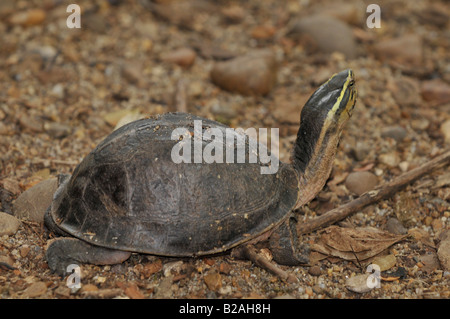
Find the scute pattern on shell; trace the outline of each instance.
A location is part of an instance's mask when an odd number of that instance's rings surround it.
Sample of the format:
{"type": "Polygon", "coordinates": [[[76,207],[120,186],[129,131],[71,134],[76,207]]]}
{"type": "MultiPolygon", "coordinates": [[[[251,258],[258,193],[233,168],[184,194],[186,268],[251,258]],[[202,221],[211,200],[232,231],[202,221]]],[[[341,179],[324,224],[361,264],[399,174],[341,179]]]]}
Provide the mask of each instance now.
{"type": "Polygon", "coordinates": [[[51,207],[51,216],[61,229],[76,237],[100,246],[144,253],[172,256],[196,256],[224,251],[259,235],[276,226],[288,217],[297,200],[298,184],[296,174],[290,165],[281,163],[277,174],[260,174],[260,163],[227,164],[217,163],[207,164],[203,163],[177,164],[171,160],[171,150],[177,141],[171,140],[171,133],[175,128],[185,127],[193,131],[193,120],[202,120],[203,126],[218,127],[225,131],[225,125],[203,118],[181,113],[169,113],[158,117],[140,120],[129,124],[115,131],[96,147],[80,164],[62,187],[60,194],[51,207]]]}

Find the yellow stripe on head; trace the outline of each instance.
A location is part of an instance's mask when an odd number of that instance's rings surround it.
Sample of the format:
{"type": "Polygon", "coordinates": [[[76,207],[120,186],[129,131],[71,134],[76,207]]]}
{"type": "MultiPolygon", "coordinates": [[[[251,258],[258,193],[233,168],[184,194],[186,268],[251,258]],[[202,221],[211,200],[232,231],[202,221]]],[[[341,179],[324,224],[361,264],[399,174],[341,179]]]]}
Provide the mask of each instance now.
{"type": "MultiPolygon", "coordinates": [[[[343,83],[341,91],[339,96],[333,106],[330,110],[327,117],[330,120],[334,117],[337,111],[342,107],[346,109],[354,98],[356,94],[356,89],[352,88],[348,91],[349,87],[354,85],[354,76],[353,71],[349,69],[349,70],[346,71],[347,76],[344,83],[343,83]],[[349,96],[349,98],[345,101],[345,107],[341,105],[343,101],[344,97],[347,92],[348,92],[349,96]]],[[[334,74],[327,82],[328,83],[329,82],[338,75],[338,74],[334,74]]],[[[342,75],[342,71],[339,75],[342,75]]],[[[352,108],[354,104],[355,103],[350,107],[352,108]]]]}

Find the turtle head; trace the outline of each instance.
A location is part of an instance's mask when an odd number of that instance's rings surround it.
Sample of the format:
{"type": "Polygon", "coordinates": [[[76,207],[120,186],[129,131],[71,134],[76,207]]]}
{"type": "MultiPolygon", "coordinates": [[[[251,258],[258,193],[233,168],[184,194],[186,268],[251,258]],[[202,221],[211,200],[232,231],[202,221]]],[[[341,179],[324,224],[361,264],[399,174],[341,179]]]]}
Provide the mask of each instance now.
{"type": "Polygon", "coordinates": [[[351,116],[356,100],[357,92],[355,86],[355,82],[354,75],[352,70],[345,70],[332,76],[329,80],[322,85],[314,92],[305,105],[302,110],[301,117],[301,126],[299,134],[307,134],[306,130],[308,130],[313,134],[312,138],[317,141],[320,136],[327,133],[332,134],[336,133],[340,134],[345,124],[351,116]]]}
{"type": "Polygon", "coordinates": [[[338,129],[342,130],[345,124],[352,114],[356,100],[357,92],[355,85],[355,80],[353,70],[346,70],[332,76],[331,78],[318,89],[314,93],[303,109],[302,116],[308,120],[308,113],[313,110],[317,110],[321,116],[325,117],[324,125],[327,126],[321,129],[323,130],[329,126],[338,125],[338,129]]]}
{"type": "Polygon", "coordinates": [[[312,200],[315,196],[323,187],[330,173],[341,134],[344,127],[348,120],[351,116],[355,105],[357,94],[354,75],[352,70],[346,70],[339,73],[335,74],[315,91],[303,107],[301,114],[300,126],[294,147],[292,159],[292,165],[300,175],[300,194],[298,207],[312,200]]]}

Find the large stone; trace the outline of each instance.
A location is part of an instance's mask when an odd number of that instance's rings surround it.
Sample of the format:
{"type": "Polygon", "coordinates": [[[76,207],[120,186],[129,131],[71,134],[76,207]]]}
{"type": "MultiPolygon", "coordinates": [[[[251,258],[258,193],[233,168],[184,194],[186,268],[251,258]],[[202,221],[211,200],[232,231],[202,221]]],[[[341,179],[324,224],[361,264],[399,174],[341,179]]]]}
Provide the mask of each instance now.
{"type": "Polygon", "coordinates": [[[326,15],[319,14],[313,16],[301,18],[292,28],[288,33],[288,36],[300,42],[309,53],[321,52],[326,53],[340,52],[350,59],[356,57],[357,53],[357,47],[351,27],[344,22],[336,18],[326,15]]]}
{"type": "Polygon", "coordinates": [[[56,191],[57,185],[57,178],[51,178],[41,182],[27,190],[19,196],[16,200],[13,205],[13,212],[16,217],[21,218],[25,218],[32,221],[39,222],[43,222],[45,212],[50,205],[52,201],[54,192],[56,191]]]}
{"type": "Polygon", "coordinates": [[[421,67],[423,63],[423,43],[422,39],[419,35],[414,34],[410,35],[406,35],[401,37],[383,40],[376,43],[374,47],[374,51],[377,58],[383,62],[396,66],[404,67],[408,69],[416,67],[421,67]]]}
{"type": "Polygon", "coordinates": [[[277,65],[275,56],[273,52],[269,50],[257,50],[228,61],[221,62],[217,62],[212,69],[210,74],[212,82],[223,89],[228,91],[235,92],[245,95],[267,95],[276,83],[277,73],[277,65]]]}

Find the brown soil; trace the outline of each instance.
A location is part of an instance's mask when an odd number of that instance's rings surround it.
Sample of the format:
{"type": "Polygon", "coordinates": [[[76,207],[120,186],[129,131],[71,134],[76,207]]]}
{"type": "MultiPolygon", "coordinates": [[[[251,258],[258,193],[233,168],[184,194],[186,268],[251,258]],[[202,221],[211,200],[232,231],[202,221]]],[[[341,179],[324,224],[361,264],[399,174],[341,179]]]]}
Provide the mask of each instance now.
{"type": "MultiPolygon", "coordinates": [[[[381,29],[366,28],[366,4],[356,1],[335,6],[334,1],[242,1],[191,1],[185,6],[159,0],[156,7],[142,4],[149,1],[76,1],[82,9],[81,29],[69,29],[66,25],[68,3],[50,0],[17,2],[3,0],[0,5],[0,179],[1,211],[12,214],[14,201],[19,195],[41,181],[72,170],[121,120],[185,109],[189,112],[223,122],[233,127],[280,128],[280,157],[287,162],[296,133],[301,106],[315,89],[335,72],[349,68],[355,71],[359,96],[353,116],[343,134],[330,181],[313,201],[298,212],[300,219],[308,219],[357,197],[345,185],[347,175],[355,171],[370,171],[382,184],[440,154],[450,146],[449,61],[450,44],[448,32],[449,7],[446,1],[411,1],[401,0],[381,2],[381,29]],[[257,48],[272,49],[278,62],[277,81],[266,96],[226,92],[211,81],[210,72],[215,63],[249,52],[257,48]],[[356,50],[350,53],[331,52],[289,34],[295,22],[318,12],[335,15],[350,28],[356,50]]],[[[51,273],[44,258],[48,234],[41,223],[23,220],[16,234],[0,237],[0,298],[366,298],[449,298],[450,271],[436,258],[441,237],[450,226],[450,178],[446,167],[421,179],[389,199],[368,207],[339,224],[340,227],[373,227],[384,230],[389,219],[396,218],[411,236],[388,247],[379,256],[394,255],[395,262],[388,271],[404,271],[402,276],[385,276],[380,287],[361,294],[349,290],[346,283],[348,278],[365,273],[368,264],[331,257],[319,260],[311,267],[280,267],[298,277],[298,283],[288,283],[249,262],[232,258],[227,254],[196,259],[175,259],[135,254],[121,265],[107,266],[82,265],[81,289],[68,289],[66,280],[51,273]]],[[[321,235],[315,232],[303,239],[314,243],[321,235]]],[[[271,256],[263,249],[257,252],[271,256]]]]}

